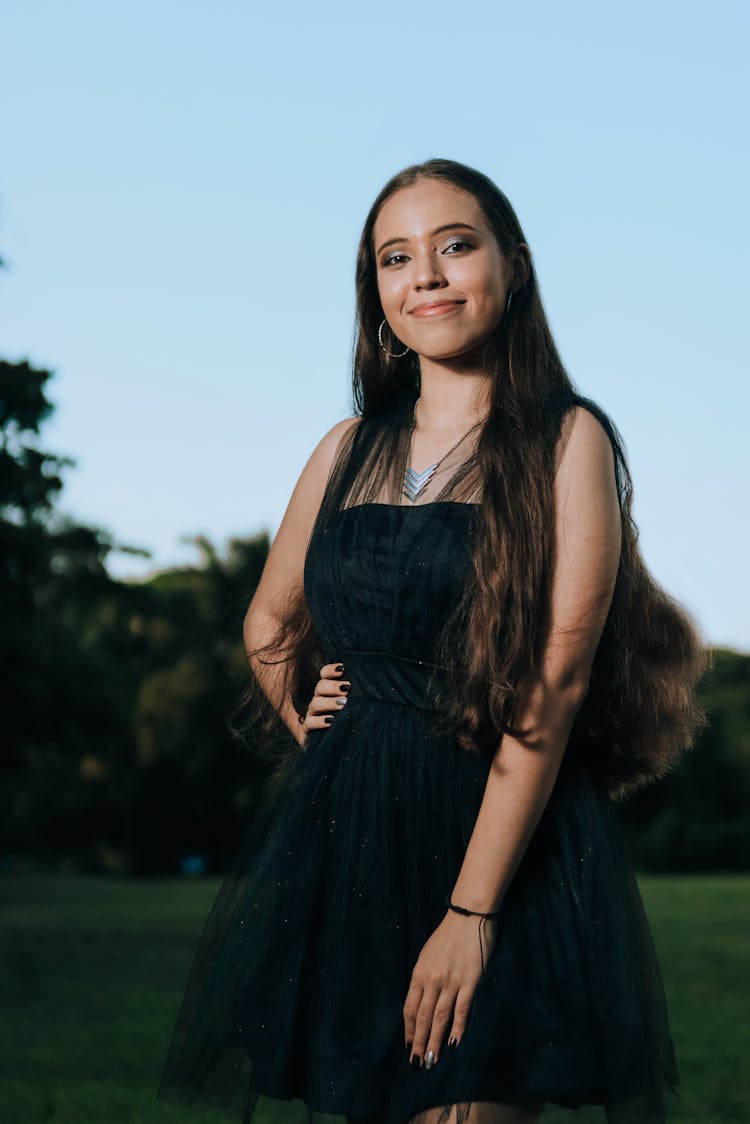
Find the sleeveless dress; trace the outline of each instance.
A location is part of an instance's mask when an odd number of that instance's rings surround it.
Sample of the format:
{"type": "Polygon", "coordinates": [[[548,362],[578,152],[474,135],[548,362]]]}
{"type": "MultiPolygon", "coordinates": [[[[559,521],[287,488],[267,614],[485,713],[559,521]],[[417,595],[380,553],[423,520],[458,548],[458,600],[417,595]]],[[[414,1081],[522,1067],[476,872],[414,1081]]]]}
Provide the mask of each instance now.
{"type": "Polygon", "coordinates": [[[261,1096],[303,1102],[311,1124],[322,1124],[319,1114],[370,1116],[385,1124],[405,1124],[421,1109],[441,1107],[441,1120],[465,1120],[473,1102],[502,1102],[531,1093],[568,1108],[599,1104],[609,1124],[649,1124],[665,1119],[664,1091],[679,1082],[656,952],[615,808],[604,788],[589,774],[569,741],[553,791],[504,899],[494,947],[475,990],[463,1039],[454,1050],[444,1045],[432,1069],[411,1067],[404,1043],[403,1006],[419,950],[443,918],[483,797],[490,759],[466,752],[450,734],[434,732],[430,687],[437,630],[468,577],[478,504],[445,499],[409,504],[372,502],[337,508],[310,541],[303,574],[307,601],[327,662],[342,662],[352,690],[329,727],[310,732],[284,786],[251,825],[201,934],[157,1096],[227,1109],[247,1124],[261,1096]]]}

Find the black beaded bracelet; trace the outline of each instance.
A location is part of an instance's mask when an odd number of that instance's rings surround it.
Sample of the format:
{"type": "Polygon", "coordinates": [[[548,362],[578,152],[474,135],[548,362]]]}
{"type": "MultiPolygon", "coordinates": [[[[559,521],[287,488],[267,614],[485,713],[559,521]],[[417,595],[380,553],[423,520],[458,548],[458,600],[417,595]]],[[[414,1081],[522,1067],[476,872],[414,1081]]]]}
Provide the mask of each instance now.
{"type": "Polygon", "coordinates": [[[482,924],[485,919],[490,918],[499,918],[501,914],[500,911],[485,912],[475,911],[454,904],[451,899],[451,895],[447,894],[445,901],[449,909],[460,914],[470,916],[478,916],[480,919],[478,926],[478,930],[482,968],[483,974],[485,970],[485,965],[484,952],[482,940],[482,924]]]}

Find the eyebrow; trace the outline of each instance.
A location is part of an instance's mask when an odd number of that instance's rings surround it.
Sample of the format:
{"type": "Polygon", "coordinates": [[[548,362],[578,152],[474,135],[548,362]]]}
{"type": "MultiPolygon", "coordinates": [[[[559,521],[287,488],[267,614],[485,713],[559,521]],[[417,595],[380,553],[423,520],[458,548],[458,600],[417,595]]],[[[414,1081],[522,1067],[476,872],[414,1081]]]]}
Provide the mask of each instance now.
{"type": "MultiPolygon", "coordinates": [[[[478,233],[477,229],[467,223],[458,222],[456,223],[451,223],[438,227],[431,232],[432,236],[451,230],[462,229],[466,229],[478,233]]],[[[397,237],[388,240],[383,243],[377,251],[378,257],[385,248],[395,244],[407,242],[409,238],[397,237]]]]}

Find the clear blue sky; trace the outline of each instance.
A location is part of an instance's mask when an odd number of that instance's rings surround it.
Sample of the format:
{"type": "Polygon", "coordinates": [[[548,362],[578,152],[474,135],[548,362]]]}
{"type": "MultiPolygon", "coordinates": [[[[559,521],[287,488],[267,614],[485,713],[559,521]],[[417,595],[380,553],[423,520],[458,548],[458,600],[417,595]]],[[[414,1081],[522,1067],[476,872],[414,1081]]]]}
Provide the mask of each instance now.
{"type": "Polygon", "coordinates": [[[64,510],[153,552],[151,563],[115,555],[109,570],[122,578],[198,558],[181,536],[206,532],[222,550],[228,537],[276,530],[299,472],[318,440],[337,419],[348,416],[355,246],[361,224],[376,190],[399,167],[436,155],[459,159],[487,172],[511,198],[529,240],[553,332],[573,381],[607,410],[623,434],[635,485],[634,510],[644,557],[656,579],[695,615],[708,641],[750,650],[747,319],[748,287],[747,3],[591,3],[265,4],[214,2],[44,3],[4,4],[0,133],[0,252],[11,268],[0,276],[0,356],[53,368],[49,391],[58,408],[42,434],[43,447],[78,459],[65,475],[64,510]]]}

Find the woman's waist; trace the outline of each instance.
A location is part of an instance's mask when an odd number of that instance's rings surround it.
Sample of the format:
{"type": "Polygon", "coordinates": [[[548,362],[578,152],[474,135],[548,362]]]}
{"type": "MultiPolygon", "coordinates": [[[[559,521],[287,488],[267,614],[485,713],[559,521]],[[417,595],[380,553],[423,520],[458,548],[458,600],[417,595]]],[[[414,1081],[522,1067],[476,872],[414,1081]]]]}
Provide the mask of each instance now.
{"type": "Polygon", "coordinates": [[[344,677],[352,684],[348,697],[352,701],[359,699],[380,703],[389,703],[431,711],[437,711],[437,694],[447,683],[447,669],[428,659],[404,655],[385,650],[345,649],[338,648],[331,662],[342,662],[345,668],[344,677]]]}

